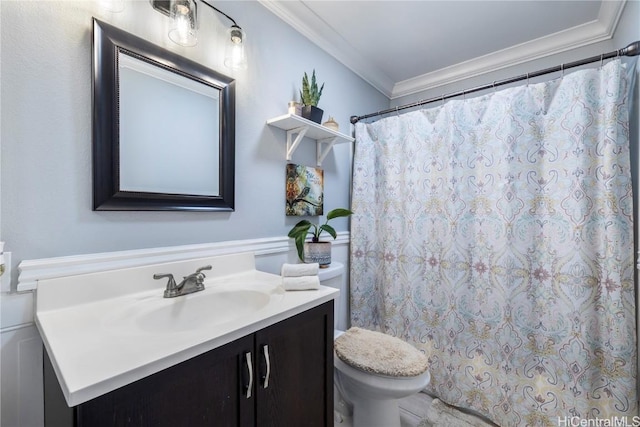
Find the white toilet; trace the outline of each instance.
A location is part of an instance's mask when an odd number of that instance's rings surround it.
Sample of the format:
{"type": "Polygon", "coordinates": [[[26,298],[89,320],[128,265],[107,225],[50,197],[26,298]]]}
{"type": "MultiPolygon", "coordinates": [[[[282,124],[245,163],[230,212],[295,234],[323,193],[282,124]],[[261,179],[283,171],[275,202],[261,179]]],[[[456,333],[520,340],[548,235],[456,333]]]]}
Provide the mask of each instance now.
{"type": "Polygon", "coordinates": [[[353,418],[353,427],[400,427],[400,415],[397,400],[418,392],[426,387],[430,379],[429,371],[424,367],[405,369],[416,362],[420,365],[426,362],[423,355],[416,349],[396,338],[375,332],[353,329],[343,336],[348,323],[348,290],[343,288],[344,266],[340,263],[333,262],[328,269],[321,269],[319,276],[321,284],[341,289],[340,297],[335,301],[335,312],[334,339],[341,337],[335,344],[340,356],[334,351],[334,408],[336,412],[336,422],[339,423],[343,418],[352,414],[353,418]],[[381,362],[385,360],[391,360],[390,354],[385,354],[388,345],[401,347],[404,360],[396,360],[394,364],[381,362]],[[365,351],[359,353],[357,344],[354,351],[350,348],[353,343],[365,344],[365,351]],[[377,349],[374,357],[367,357],[373,345],[377,349]],[[378,372],[385,372],[391,375],[385,375],[378,372]]]}

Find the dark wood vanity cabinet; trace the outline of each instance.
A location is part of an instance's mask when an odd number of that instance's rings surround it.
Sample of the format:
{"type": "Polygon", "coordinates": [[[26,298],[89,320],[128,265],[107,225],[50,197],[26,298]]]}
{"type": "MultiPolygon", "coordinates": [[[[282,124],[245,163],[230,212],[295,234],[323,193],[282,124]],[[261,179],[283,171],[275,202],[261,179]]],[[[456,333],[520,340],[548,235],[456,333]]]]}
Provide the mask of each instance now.
{"type": "Polygon", "coordinates": [[[259,370],[262,374],[266,373],[264,346],[268,345],[270,365],[270,376],[268,387],[264,387],[263,374],[259,378],[256,394],[256,426],[302,426],[306,427],[321,426],[333,426],[333,337],[334,333],[333,301],[259,331],[255,335],[256,349],[259,370]]]}
{"type": "Polygon", "coordinates": [[[67,407],[49,360],[45,355],[44,373],[45,397],[45,427],[104,427],[129,426],[188,427],[211,426],[229,427],[268,426],[333,426],[333,302],[330,301],[242,338],[72,408],[67,407]],[[253,377],[251,395],[247,398],[247,386],[253,377]]]}

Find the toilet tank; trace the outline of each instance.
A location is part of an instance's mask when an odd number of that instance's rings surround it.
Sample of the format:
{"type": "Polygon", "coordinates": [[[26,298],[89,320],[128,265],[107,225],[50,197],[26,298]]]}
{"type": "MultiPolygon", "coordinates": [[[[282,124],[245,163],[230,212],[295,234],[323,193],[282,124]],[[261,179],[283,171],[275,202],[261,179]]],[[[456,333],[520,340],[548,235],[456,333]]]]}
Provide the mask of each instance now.
{"type": "Polygon", "coordinates": [[[321,268],[318,273],[319,279],[322,285],[339,289],[340,293],[337,299],[334,300],[334,329],[344,331],[348,329],[349,303],[349,294],[346,283],[345,265],[343,263],[333,261],[327,268],[321,268]]]}

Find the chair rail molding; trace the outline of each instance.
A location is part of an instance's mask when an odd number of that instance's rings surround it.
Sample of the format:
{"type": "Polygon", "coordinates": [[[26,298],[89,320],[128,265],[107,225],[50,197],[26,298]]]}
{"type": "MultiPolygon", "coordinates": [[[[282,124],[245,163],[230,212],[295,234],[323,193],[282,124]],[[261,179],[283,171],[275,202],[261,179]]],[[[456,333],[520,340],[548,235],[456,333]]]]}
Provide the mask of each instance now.
{"type": "MultiPolygon", "coordinates": [[[[287,237],[266,238],[166,247],[88,254],[22,261],[18,267],[19,271],[17,288],[18,292],[32,291],[36,289],[39,280],[128,268],[214,256],[225,255],[247,252],[253,252],[256,256],[287,253],[296,251],[293,240],[287,237]]],[[[337,232],[337,238],[331,242],[335,245],[345,245],[349,243],[349,231],[337,232]]]]}

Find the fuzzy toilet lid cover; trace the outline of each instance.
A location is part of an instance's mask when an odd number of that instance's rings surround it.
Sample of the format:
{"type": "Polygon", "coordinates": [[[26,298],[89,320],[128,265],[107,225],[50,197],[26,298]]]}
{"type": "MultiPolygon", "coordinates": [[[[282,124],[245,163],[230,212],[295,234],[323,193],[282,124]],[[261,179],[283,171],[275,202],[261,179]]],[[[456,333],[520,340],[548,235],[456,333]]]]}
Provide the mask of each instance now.
{"type": "Polygon", "coordinates": [[[367,372],[394,377],[408,377],[420,375],[428,369],[428,361],[426,356],[414,347],[398,338],[381,333],[356,327],[352,327],[334,341],[335,352],[340,359],[351,366],[367,372]]]}

